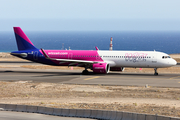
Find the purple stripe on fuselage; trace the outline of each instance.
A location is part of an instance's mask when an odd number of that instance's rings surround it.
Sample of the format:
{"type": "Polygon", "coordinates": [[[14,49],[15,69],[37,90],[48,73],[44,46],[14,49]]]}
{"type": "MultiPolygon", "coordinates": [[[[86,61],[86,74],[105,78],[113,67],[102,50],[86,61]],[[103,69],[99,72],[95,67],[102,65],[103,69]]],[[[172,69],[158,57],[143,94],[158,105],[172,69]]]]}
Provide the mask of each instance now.
{"type": "MultiPolygon", "coordinates": [[[[70,59],[75,60],[94,61],[101,61],[103,62],[102,58],[99,55],[97,51],[89,50],[44,50],[46,53],[50,58],[59,59],[70,59]]],[[[60,61],[53,60],[51,60],[57,64],[59,64],[60,61]]],[[[43,54],[41,50],[39,51],[43,54]]]]}
{"type": "Polygon", "coordinates": [[[14,32],[28,42],[34,46],[33,44],[22,30],[20,27],[12,27],[14,28],[14,32]]]}

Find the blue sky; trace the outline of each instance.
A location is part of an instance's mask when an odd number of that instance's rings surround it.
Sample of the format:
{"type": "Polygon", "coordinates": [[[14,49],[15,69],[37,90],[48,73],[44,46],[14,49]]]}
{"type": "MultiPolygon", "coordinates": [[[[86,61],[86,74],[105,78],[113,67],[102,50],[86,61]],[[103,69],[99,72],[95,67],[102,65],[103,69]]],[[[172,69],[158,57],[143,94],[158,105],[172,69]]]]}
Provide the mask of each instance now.
{"type": "Polygon", "coordinates": [[[23,30],[30,31],[109,31],[145,31],[180,31],[180,0],[0,0],[0,31],[12,31],[12,26],[20,26],[23,30]]]}

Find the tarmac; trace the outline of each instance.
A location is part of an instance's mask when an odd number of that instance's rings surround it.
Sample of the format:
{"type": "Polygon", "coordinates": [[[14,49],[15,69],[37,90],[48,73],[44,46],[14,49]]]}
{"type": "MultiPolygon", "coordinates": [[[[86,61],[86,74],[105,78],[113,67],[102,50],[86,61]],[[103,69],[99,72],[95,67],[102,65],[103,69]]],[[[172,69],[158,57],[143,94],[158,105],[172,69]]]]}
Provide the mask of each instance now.
{"type": "Polygon", "coordinates": [[[11,82],[15,81],[19,81],[40,82],[56,83],[67,84],[78,84],[107,85],[111,85],[132,86],[144,86],[149,85],[147,86],[162,87],[175,87],[179,88],[180,86],[180,75],[178,74],[174,74],[170,73],[168,74],[162,73],[157,76],[155,76],[151,73],[133,73],[115,72],[111,72],[108,74],[95,74],[91,72],[90,73],[89,75],[83,75],[81,74],[82,70],[69,70],[49,69],[36,69],[22,68],[18,67],[16,68],[0,68],[0,81],[7,81],[11,82]]]}

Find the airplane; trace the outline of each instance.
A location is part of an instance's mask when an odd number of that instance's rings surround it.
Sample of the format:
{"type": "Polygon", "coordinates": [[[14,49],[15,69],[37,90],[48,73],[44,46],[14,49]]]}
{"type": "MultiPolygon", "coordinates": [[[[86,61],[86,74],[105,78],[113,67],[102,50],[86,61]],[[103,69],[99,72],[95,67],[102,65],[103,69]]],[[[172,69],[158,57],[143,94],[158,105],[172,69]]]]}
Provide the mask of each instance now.
{"type": "Polygon", "coordinates": [[[31,61],[48,65],[61,66],[77,66],[86,68],[81,73],[86,75],[89,73],[88,69],[90,69],[95,73],[100,74],[98,73],[105,74],[109,73],[109,71],[116,71],[123,72],[125,67],[138,68],[154,68],[154,75],[158,75],[157,68],[161,68],[174,66],[178,63],[167,54],[162,52],[152,51],[119,51],[99,50],[96,46],[96,50],[51,50],[37,49],[23,31],[20,27],[14,27],[13,26],[16,39],[18,50],[18,51],[11,52],[11,55],[24,59],[30,60],[31,61]]]}

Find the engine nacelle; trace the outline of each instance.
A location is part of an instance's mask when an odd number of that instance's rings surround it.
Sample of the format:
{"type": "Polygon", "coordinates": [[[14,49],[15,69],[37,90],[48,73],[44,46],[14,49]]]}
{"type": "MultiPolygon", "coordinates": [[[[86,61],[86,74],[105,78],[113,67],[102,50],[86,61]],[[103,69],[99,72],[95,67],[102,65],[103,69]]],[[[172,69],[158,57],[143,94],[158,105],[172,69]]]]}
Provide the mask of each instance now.
{"type": "Polygon", "coordinates": [[[124,71],[125,68],[123,67],[112,67],[111,66],[110,71],[124,71]]]}
{"type": "Polygon", "coordinates": [[[110,65],[106,63],[95,63],[97,64],[93,64],[93,72],[96,73],[100,73],[104,74],[108,73],[110,69],[110,65]]]}

